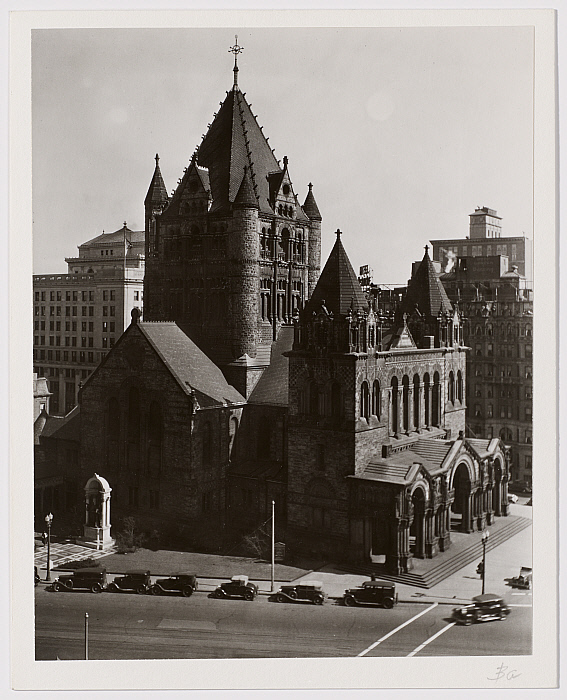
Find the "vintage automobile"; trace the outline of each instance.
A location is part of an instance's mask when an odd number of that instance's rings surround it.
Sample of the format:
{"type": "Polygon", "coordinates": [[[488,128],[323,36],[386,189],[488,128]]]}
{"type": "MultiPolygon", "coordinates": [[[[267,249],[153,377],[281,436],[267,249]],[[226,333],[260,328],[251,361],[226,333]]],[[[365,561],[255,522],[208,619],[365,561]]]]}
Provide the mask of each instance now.
{"type": "Polygon", "coordinates": [[[53,591],[71,591],[77,589],[84,589],[89,590],[94,593],[100,593],[106,586],[106,569],[102,568],[86,568],[81,570],[77,570],[71,574],[59,576],[52,584],[53,591]]]}
{"type": "Polygon", "coordinates": [[[155,583],[151,586],[150,592],[154,595],[159,595],[172,592],[175,593],[180,593],[185,597],[190,597],[198,587],[197,579],[195,575],[187,573],[173,573],[170,577],[166,578],[157,579],[155,583]]]}
{"type": "Polygon", "coordinates": [[[496,620],[505,620],[509,614],[510,610],[501,597],[495,594],[483,594],[473,598],[472,603],[458,608],[454,608],[452,617],[457,622],[464,625],[470,625],[477,622],[484,622],[496,620]]]}
{"type": "Polygon", "coordinates": [[[108,585],[107,590],[112,592],[125,591],[134,591],[139,594],[144,594],[148,592],[151,586],[150,571],[144,570],[134,570],[132,571],[127,571],[124,576],[117,577],[108,585]]]}
{"type": "Polygon", "coordinates": [[[519,576],[508,579],[508,582],[511,587],[522,589],[530,589],[532,581],[532,568],[526,567],[521,567],[519,576]]]}
{"type": "Polygon", "coordinates": [[[38,571],[38,567],[34,565],[34,585],[37,586],[40,580],[40,577],[38,571]]]}
{"type": "Polygon", "coordinates": [[[240,575],[238,576],[233,576],[231,581],[223,583],[214,591],[213,596],[216,598],[231,598],[236,597],[251,601],[257,596],[258,588],[255,584],[248,582],[248,576],[240,575]]]}
{"type": "Polygon", "coordinates": [[[386,581],[376,580],[364,581],[360,587],[345,590],[343,601],[346,606],[365,605],[379,605],[390,610],[397,601],[397,596],[394,583],[386,581]]]}
{"type": "Polygon", "coordinates": [[[509,493],[508,496],[508,502],[512,504],[514,504],[518,502],[518,500],[519,500],[517,495],[513,493],[509,493]]]}
{"type": "Polygon", "coordinates": [[[327,594],[323,591],[321,582],[317,581],[306,581],[293,585],[285,585],[279,588],[275,598],[279,602],[310,602],[317,605],[322,605],[327,597],[327,594]]]}

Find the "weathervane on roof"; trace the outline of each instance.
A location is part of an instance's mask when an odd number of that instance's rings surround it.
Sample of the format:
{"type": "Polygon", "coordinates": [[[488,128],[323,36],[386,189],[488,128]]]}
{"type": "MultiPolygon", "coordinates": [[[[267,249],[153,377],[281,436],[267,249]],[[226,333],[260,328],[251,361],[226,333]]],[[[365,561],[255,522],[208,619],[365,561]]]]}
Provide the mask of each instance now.
{"type": "Polygon", "coordinates": [[[234,59],[235,61],[233,70],[234,74],[234,84],[233,89],[236,89],[238,87],[237,78],[238,70],[237,59],[237,55],[243,51],[243,47],[238,45],[238,37],[239,36],[235,35],[235,45],[231,47],[228,51],[234,54],[234,59]]]}

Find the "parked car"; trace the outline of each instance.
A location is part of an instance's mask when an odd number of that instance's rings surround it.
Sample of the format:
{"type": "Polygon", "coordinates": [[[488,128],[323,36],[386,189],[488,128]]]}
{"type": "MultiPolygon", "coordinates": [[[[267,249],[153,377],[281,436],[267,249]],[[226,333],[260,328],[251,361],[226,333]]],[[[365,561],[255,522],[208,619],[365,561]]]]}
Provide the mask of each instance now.
{"type": "Polygon", "coordinates": [[[518,502],[518,500],[519,500],[517,495],[513,493],[509,493],[508,496],[508,502],[514,504],[518,502]]]}
{"type": "Polygon", "coordinates": [[[255,584],[249,582],[248,577],[243,575],[232,577],[231,581],[223,583],[215,590],[213,594],[215,598],[230,598],[237,597],[252,601],[257,596],[258,588],[255,584]]]}
{"type": "Polygon", "coordinates": [[[71,574],[59,576],[53,583],[52,588],[55,591],[69,591],[77,589],[87,589],[94,593],[100,593],[106,586],[106,569],[102,568],[86,568],[81,570],[78,570],[71,574]]]}
{"type": "Polygon", "coordinates": [[[317,581],[307,581],[292,585],[281,586],[276,595],[277,602],[287,602],[291,601],[295,602],[304,601],[310,602],[317,605],[322,605],[327,597],[327,594],[323,591],[321,582],[317,581]]]}
{"type": "Polygon", "coordinates": [[[483,594],[473,598],[471,604],[454,609],[452,617],[457,622],[464,625],[470,625],[477,622],[483,622],[497,620],[505,620],[509,614],[510,610],[501,597],[494,594],[483,594]]]}
{"type": "Polygon", "coordinates": [[[139,594],[144,594],[148,592],[151,586],[150,571],[144,570],[127,571],[124,576],[116,577],[114,579],[108,586],[107,590],[112,592],[125,591],[134,591],[139,594]]]}
{"type": "Polygon", "coordinates": [[[510,586],[515,588],[526,589],[530,589],[532,580],[532,568],[528,567],[521,567],[519,575],[508,580],[510,586]]]}
{"type": "Polygon", "coordinates": [[[40,581],[40,577],[38,571],[38,567],[34,565],[34,586],[37,586],[39,581],[40,581]]]}
{"type": "Polygon", "coordinates": [[[151,586],[150,592],[154,595],[158,595],[171,592],[180,593],[186,597],[190,597],[198,587],[197,579],[195,575],[186,573],[173,573],[170,577],[166,578],[157,579],[155,583],[151,586]]]}
{"type": "Polygon", "coordinates": [[[397,601],[397,596],[394,583],[386,581],[374,580],[363,582],[360,587],[345,590],[344,597],[344,604],[348,606],[363,605],[379,605],[390,610],[397,601]]]}

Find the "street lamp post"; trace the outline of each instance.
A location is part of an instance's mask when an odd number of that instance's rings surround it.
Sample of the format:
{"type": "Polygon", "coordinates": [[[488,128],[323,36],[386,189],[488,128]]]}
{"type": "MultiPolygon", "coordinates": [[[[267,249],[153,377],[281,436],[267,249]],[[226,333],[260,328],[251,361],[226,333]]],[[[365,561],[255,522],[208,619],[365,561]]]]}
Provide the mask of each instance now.
{"type": "Polygon", "coordinates": [[[486,593],[485,592],[485,584],[486,562],[486,548],[489,537],[489,530],[483,531],[481,540],[482,540],[483,551],[482,570],[482,594],[486,593]]]}
{"type": "Polygon", "coordinates": [[[50,570],[50,563],[51,565],[50,556],[50,537],[51,527],[53,519],[53,515],[50,513],[45,516],[45,521],[47,528],[47,558],[46,581],[49,582],[51,581],[50,570]]]}

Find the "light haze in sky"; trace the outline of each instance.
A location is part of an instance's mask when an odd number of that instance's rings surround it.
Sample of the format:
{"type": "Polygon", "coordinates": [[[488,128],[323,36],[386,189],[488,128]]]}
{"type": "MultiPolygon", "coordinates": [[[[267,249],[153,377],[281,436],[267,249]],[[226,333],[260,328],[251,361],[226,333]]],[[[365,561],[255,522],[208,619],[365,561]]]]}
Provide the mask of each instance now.
{"type": "Polygon", "coordinates": [[[32,41],[33,237],[35,274],[66,272],[64,258],[76,256],[78,245],[104,232],[116,231],[126,221],[130,230],[144,229],[144,200],[154,169],[156,152],[168,192],[172,192],[233,82],[233,56],[229,51],[236,37],[244,50],[239,56],[239,84],[280,162],[287,154],[294,190],[303,204],[310,182],[323,219],[322,263],[327,259],[338,227],[355,272],[364,263],[373,267],[375,283],[406,284],[414,260],[422,259],[424,245],[432,239],[468,236],[469,216],[478,205],[494,208],[502,218],[503,236],[533,235],[533,29],[529,27],[487,27],[316,29],[234,29],[34,29],[32,41]]]}

